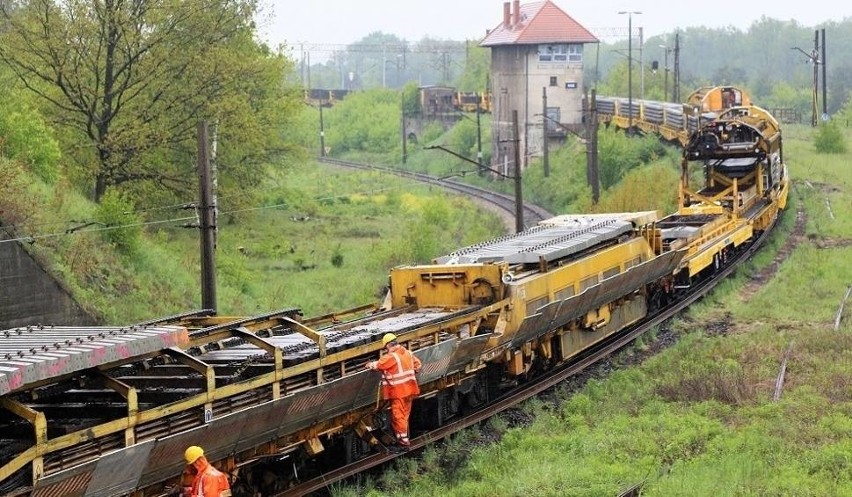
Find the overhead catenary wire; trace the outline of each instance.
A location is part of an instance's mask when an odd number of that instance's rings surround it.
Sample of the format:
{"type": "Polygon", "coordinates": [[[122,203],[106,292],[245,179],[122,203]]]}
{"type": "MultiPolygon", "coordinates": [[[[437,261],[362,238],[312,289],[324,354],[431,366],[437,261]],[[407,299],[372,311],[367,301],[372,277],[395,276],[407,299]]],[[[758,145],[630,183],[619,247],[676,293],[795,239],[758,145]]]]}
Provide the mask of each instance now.
{"type": "MultiPolygon", "coordinates": [[[[71,219],[67,220],[56,220],[33,222],[26,221],[17,223],[0,225],[5,231],[12,230],[32,229],[36,227],[40,227],[53,225],[55,226],[66,225],[70,223],[80,224],[97,223],[98,221],[94,219],[71,219]]],[[[126,211],[121,213],[127,215],[158,211],[169,210],[180,208],[194,207],[197,201],[190,201],[172,205],[151,207],[126,211]]]]}
{"type": "MultiPolygon", "coordinates": [[[[115,225],[105,225],[96,221],[79,222],[75,220],[71,222],[86,224],[84,226],[68,228],[60,232],[21,236],[0,240],[0,244],[11,242],[18,242],[33,243],[38,240],[68,236],[85,233],[91,233],[137,227],[141,227],[181,222],[198,222],[197,216],[171,218],[162,220],[146,221],[115,225]],[[101,224],[97,227],[89,227],[95,224],[101,224]]],[[[289,202],[221,211],[219,215],[225,215],[279,208],[288,206],[293,207],[289,202]]],[[[358,195],[371,194],[398,189],[402,186],[394,186],[330,196],[317,197],[314,199],[320,201],[346,197],[352,195],[358,195]]],[[[195,204],[182,203],[173,207],[183,207],[198,208],[195,204]]],[[[188,224],[182,227],[197,227],[197,225],[188,224]]]]}
{"type": "Polygon", "coordinates": [[[118,225],[107,225],[96,228],[84,229],[68,229],[62,232],[51,233],[39,235],[30,235],[0,240],[0,243],[15,242],[34,242],[38,240],[72,235],[80,233],[88,233],[120,229],[169,223],[182,221],[195,220],[195,216],[190,217],[176,218],[162,220],[133,223],[118,225]]]}

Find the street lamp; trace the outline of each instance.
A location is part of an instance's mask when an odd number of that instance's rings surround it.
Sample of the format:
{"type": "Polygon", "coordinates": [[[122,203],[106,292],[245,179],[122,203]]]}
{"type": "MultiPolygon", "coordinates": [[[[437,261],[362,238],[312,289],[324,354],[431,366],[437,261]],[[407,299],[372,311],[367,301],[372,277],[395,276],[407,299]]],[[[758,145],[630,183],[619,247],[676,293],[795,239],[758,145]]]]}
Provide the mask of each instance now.
{"type": "Polygon", "coordinates": [[[628,14],[628,134],[632,131],[633,114],[632,95],[632,14],[642,14],[642,11],[619,11],[619,15],[628,14]]]}
{"type": "Polygon", "coordinates": [[[819,57],[819,53],[816,38],[815,40],[815,45],[813,50],[809,53],[798,47],[791,47],[791,49],[796,50],[802,53],[808,58],[808,62],[813,64],[813,80],[812,103],[812,127],[816,127],[818,123],[817,120],[817,112],[818,104],[817,106],[818,94],[818,66],[823,63],[819,57]]]}
{"type": "Polygon", "coordinates": [[[664,80],[664,101],[667,102],[668,100],[668,75],[669,71],[668,60],[668,55],[671,50],[667,45],[660,44],[659,47],[664,49],[664,69],[665,73],[664,80]]]}

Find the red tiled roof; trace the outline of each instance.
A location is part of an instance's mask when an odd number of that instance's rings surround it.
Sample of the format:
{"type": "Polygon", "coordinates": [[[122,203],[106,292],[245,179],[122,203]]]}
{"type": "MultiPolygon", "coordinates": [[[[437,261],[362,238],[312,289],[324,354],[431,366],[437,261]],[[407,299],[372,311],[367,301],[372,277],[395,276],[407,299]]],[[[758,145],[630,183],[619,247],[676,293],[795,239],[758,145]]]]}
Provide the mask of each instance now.
{"type": "MultiPolygon", "coordinates": [[[[598,39],[570,16],[549,0],[525,4],[520,6],[520,22],[516,25],[506,27],[503,22],[489,32],[480,44],[482,46],[513,45],[520,45],[550,43],[599,43],[598,39]]],[[[514,11],[509,20],[514,20],[514,11]]]]}

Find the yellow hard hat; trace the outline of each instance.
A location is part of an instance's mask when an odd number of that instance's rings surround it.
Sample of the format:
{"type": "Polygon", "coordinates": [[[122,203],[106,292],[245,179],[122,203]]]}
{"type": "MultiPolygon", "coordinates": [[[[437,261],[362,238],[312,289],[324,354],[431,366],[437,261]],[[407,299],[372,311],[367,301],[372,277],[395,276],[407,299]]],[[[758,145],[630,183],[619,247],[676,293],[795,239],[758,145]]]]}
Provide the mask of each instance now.
{"type": "Polygon", "coordinates": [[[382,345],[385,346],[390,342],[395,341],[397,340],[397,336],[392,333],[388,333],[383,336],[382,341],[382,345]]]}
{"type": "Polygon", "coordinates": [[[204,456],[204,452],[202,448],[198,446],[191,446],[186,449],[184,456],[187,464],[192,464],[200,457],[204,456]]]}

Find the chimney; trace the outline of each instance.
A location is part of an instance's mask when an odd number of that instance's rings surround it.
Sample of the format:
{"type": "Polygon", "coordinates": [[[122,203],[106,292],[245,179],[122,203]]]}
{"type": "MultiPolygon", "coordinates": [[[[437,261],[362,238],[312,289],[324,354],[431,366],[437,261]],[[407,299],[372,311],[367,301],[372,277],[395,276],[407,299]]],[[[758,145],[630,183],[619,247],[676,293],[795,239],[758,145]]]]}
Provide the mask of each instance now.
{"type": "Polygon", "coordinates": [[[513,10],[513,14],[514,18],[512,22],[513,27],[514,26],[518,26],[519,25],[521,21],[520,12],[520,0],[514,0],[513,10]]]}
{"type": "Polygon", "coordinates": [[[504,2],[503,15],[503,25],[505,29],[509,29],[511,26],[510,3],[507,1],[504,2]]]}

